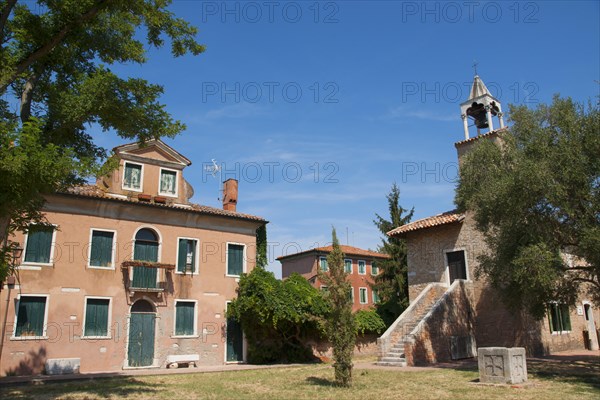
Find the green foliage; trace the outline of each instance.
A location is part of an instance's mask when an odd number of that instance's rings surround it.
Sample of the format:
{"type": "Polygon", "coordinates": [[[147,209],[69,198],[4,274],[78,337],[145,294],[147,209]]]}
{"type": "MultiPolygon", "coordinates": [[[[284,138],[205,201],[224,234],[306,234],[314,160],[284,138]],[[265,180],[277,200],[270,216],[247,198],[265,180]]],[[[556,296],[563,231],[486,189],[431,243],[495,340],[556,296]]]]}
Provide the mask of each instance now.
{"type": "Polygon", "coordinates": [[[228,314],[240,322],[248,340],[248,358],[250,363],[301,362],[312,360],[312,352],[304,344],[307,339],[315,339],[320,337],[319,323],[328,313],[327,304],[317,289],[311,286],[307,280],[298,274],[293,274],[284,281],[277,280],[272,273],[262,268],[256,268],[249,274],[243,274],[240,279],[238,290],[238,297],[229,305],[228,314]]]}
{"type": "Polygon", "coordinates": [[[587,290],[590,296],[600,301],[600,115],[597,105],[584,106],[556,96],[551,105],[540,105],[535,110],[521,106],[511,106],[510,113],[513,124],[509,134],[502,135],[499,145],[483,139],[464,159],[456,199],[459,209],[473,212],[477,227],[483,233],[490,252],[479,257],[481,264],[477,272],[488,277],[492,285],[500,290],[507,305],[514,309],[525,308],[536,317],[543,317],[547,301],[558,300],[573,303],[579,289],[587,290]]]}
{"type": "Polygon", "coordinates": [[[256,244],[257,248],[256,253],[256,266],[262,268],[266,267],[268,263],[267,252],[267,235],[266,224],[258,228],[256,232],[256,244]]]}
{"type": "MultiPolygon", "coordinates": [[[[78,163],[73,157],[73,153],[68,149],[64,149],[43,140],[40,126],[42,122],[36,119],[31,119],[16,131],[10,131],[0,130],[0,195],[0,226],[2,230],[0,237],[6,238],[17,230],[25,230],[30,222],[44,222],[38,211],[42,204],[42,194],[60,188],[69,183],[76,181],[74,173],[85,174],[89,171],[90,163],[82,161],[78,163]]],[[[1,243],[0,252],[0,282],[11,273],[12,251],[13,243],[7,241],[1,243]]]]}
{"type": "Polygon", "coordinates": [[[341,251],[335,229],[332,229],[332,240],[333,248],[327,257],[328,272],[319,271],[319,280],[328,287],[326,298],[330,305],[331,310],[325,322],[325,329],[328,339],[332,343],[335,375],[336,382],[339,386],[350,387],[352,380],[352,358],[356,337],[355,321],[352,312],[352,303],[348,294],[351,288],[350,284],[347,280],[347,275],[344,268],[344,253],[341,251]]]}
{"type": "Polygon", "coordinates": [[[355,329],[358,334],[373,333],[380,334],[384,332],[386,328],[386,324],[380,316],[375,310],[359,310],[354,314],[355,322],[355,329]]]}
{"type": "MultiPolygon", "coordinates": [[[[144,63],[148,49],[162,47],[166,40],[170,45],[172,55],[176,57],[189,53],[196,55],[205,50],[195,39],[197,29],[168,11],[169,0],[42,0],[26,2],[5,0],[0,2],[0,121],[2,189],[0,209],[0,241],[6,248],[8,235],[15,230],[25,231],[28,221],[41,219],[39,212],[44,201],[42,194],[52,192],[100,172],[108,151],[96,144],[87,130],[91,124],[98,124],[104,131],[113,130],[122,138],[140,140],[174,136],[186,128],[182,123],[174,120],[159,101],[164,88],[141,79],[119,77],[109,69],[113,64],[144,63]]],[[[0,276],[6,275],[6,257],[0,257],[3,261],[0,276]]]]}
{"type": "Polygon", "coordinates": [[[398,237],[389,237],[386,232],[410,222],[414,212],[414,208],[409,211],[401,207],[399,203],[400,193],[398,186],[394,183],[387,197],[390,216],[390,220],[386,219],[377,214],[374,223],[383,235],[382,244],[378,250],[383,253],[389,255],[390,259],[377,262],[381,272],[374,278],[374,282],[371,286],[373,290],[376,290],[381,300],[377,306],[377,311],[388,327],[392,324],[408,305],[407,253],[405,240],[398,237]]]}

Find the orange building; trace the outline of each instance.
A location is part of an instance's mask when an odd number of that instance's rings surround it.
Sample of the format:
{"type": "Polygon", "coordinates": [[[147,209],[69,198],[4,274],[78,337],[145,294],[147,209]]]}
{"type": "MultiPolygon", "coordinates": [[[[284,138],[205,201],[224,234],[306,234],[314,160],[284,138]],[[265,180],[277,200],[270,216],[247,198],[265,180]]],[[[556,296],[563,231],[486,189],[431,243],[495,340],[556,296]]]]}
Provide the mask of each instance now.
{"type": "Polygon", "coordinates": [[[184,179],[183,172],[192,162],[161,141],[149,141],[142,147],[135,143],[114,148],[119,168],[108,176],[100,177],[95,184],[47,196],[44,211],[47,225],[31,225],[27,234],[18,234],[10,239],[24,248],[15,277],[10,277],[0,292],[3,329],[0,375],[18,374],[117,371],[132,368],[162,368],[179,364],[213,365],[245,361],[245,346],[241,329],[226,317],[227,304],[235,297],[240,274],[255,267],[256,229],[268,222],[262,218],[237,212],[237,180],[225,181],[223,210],[194,204],[189,201],[193,194],[192,186],[184,179]]]}
{"type": "MultiPolygon", "coordinates": [[[[348,280],[352,286],[353,311],[371,308],[380,301],[378,295],[371,287],[374,278],[379,272],[377,262],[388,259],[388,255],[345,245],[340,245],[344,258],[345,269],[348,276],[348,280]]],[[[282,263],[282,278],[285,279],[295,272],[305,277],[315,287],[322,290],[328,289],[318,280],[318,269],[328,272],[327,256],[332,250],[332,246],[316,248],[302,252],[279,257],[276,259],[282,263]]]]}

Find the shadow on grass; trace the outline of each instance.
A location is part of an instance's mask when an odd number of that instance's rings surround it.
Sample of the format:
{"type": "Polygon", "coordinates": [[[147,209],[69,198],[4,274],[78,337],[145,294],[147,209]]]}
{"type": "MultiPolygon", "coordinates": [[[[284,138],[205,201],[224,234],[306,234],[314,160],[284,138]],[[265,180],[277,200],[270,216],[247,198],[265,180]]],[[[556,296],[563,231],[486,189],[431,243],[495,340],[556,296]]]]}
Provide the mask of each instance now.
{"type": "Polygon", "coordinates": [[[566,356],[554,355],[547,358],[536,358],[527,360],[528,372],[534,374],[537,378],[579,384],[585,384],[596,389],[600,389],[600,357],[583,355],[577,356],[566,356]]]}
{"type": "Polygon", "coordinates": [[[0,389],[0,398],[20,399],[39,398],[54,398],[58,396],[69,399],[71,395],[75,395],[83,393],[99,398],[118,398],[127,397],[131,395],[141,396],[144,398],[152,398],[163,389],[163,385],[149,383],[133,378],[102,378],[90,380],[65,382],[58,381],[54,382],[48,381],[39,385],[16,386],[0,389]]]}
{"type": "Polygon", "coordinates": [[[335,381],[318,377],[312,376],[306,378],[306,381],[311,384],[314,385],[326,387],[337,387],[337,385],[335,381]]]}

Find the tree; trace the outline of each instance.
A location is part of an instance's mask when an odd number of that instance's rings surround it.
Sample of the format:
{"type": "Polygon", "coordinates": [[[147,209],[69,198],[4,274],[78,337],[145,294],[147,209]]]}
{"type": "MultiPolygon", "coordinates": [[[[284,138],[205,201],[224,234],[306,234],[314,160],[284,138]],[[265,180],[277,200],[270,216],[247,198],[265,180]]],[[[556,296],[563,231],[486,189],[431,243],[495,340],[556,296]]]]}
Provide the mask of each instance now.
{"type": "Polygon", "coordinates": [[[326,296],[331,308],[330,314],[325,322],[325,328],[327,336],[333,347],[334,366],[336,383],[341,386],[350,387],[352,379],[352,359],[356,336],[354,316],[352,312],[352,304],[350,294],[351,286],[347,279],[347,275],[344,268],[344,253],[341,251],[335,229],[332,229],[332,250],[327,257],[328,272],[319,271],[319,280],[328,287],[326,296]]]}
{"type": "Polygon", "coordinates": [[[172,56],[178,57],[188,53],[196,55],[205,50],[195,39],[197,29],[168,11],[169,0],[42,0],[20,3],[16,0],[0,0],[0,125],[2,192],[0,208],[0,277],[8,273],[9,235],[17,230],[25,231],[30,220],[42,220],[43,194],[80,182],[87,176],[102,172],[102,166],[108,155],[107,150],[95,144],[87,130],[91,124],[98,124],[104,131],[113,130],[122,138],[144,141],[153,138],[172,137],[186,128],[181,122],[173,120],[159,100],[163,90],[161,86],[137,78],[121,78],[109,69],[113,64],[144,63],[147,59],[147,47],[163,47],[166,38],[170,42],[172,56]]]}
{"type": "Polygon", "coordinates": [[[312,351],[304,345],[307,339],[318,339],[321,335],[320,322],[327,314],[329,310],[327,304],[317,289],[311,286],[305,278],[297,274],[293,274],[284,281],[277,280],[272,273],[262,268],[256,268],[249,274],[243,274],[240,279],[237,298],[228,306],[228,313],[241,323],[248,342],[248,358],[251,363],[296,362],[312,360],[312,351]]]}
{"type": "Polygon", "coordinates": [[[256,266],[260,268],[266,267],[268,263],[267,252],[267,235],[266,224],[259,227],[256,231],[256,248],[257,246],[256,255],[256,266]]]}
{"type": "Polygon", "coordinates": [[[374,223],[383,235],[382,244],[377,250],[391,257],[387,260],[378,262],[380,272],[374,279],[372,289],[376,291],[380,298],[380,302],[377,306],[377,311],[388,326],[395,321],[408,305],[407,253],[405,240],[398,237],[388,237],[387,232],[410,222],[414,212],[414,208],[409,211],[399,205],[400,193],[398,186],[394,183],[389,194],[386,196],[390,214],[390,221],[377,214],[374,223]]]}
{"type": "Polygon", "coordinates": [[[540,105],[535,110],[522,106],[510,106],[512,124],[509,134],[503,134],[499,145],[483,139],[465,158],[461,167],[456,202],[460,210],[472,212],[478,229],[483,233],[489,252],[479,257],[480,266],[477,272],[486,276],[493,287],[498,288],[506,304],[512,309],[526,309],[534,316],[540,318],[544,315],[547,302],[558,301],[573,304],[581,289],[600,302],[600,115],[598,106],[591,103],[586,107],[567,98],[555,97],[551,105],[540,105]]]}

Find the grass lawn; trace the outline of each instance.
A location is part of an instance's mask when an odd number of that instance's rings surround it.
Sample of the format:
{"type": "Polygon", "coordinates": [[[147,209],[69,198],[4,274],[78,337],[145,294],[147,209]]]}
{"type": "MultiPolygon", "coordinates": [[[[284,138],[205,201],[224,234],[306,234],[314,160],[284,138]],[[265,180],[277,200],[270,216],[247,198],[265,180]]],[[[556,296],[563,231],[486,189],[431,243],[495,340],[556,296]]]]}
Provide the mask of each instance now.
{"type": "Polygon", "coordinates": [[[400,369],[368,369],[354,368],[353,385],[349,390],[333,386],[333,371],[331,365],[321,364],[282,368],[228,372],[132,377],[49,383],[33,386],[11,386],[0,389],[0,399],[109,399],[116,398],[139,399],[281,399],[390,399],[394,398],[411,399],[563,399],[600,399],[600,367],[597,360],[582,362],[557,362],[530,363],[529,368],[530,383],[524,387],[518,388],[506,386],[486,386],[474,383],[479,376],[475,368],[459,369],[429,369],[418,371],[404,371],[400,369]]]}

